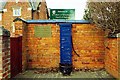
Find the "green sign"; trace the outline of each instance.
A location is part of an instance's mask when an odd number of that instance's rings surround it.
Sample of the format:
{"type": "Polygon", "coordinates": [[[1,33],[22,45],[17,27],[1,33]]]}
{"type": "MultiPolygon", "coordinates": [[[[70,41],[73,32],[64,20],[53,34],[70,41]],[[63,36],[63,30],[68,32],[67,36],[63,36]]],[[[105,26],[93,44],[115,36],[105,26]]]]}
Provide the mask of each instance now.
{"type": "Polygon", "coordinates": [[[52,33],[51,35],[51,27],[49,26],[36,26],[34,29],[34,33],[35,37],[51,37],[52,33]]]}
{"type": "Polygon", "coordinates": [[[61,19],[74,20],[75,18],[75,9],[50,9],[50,19],[61,19]]]}

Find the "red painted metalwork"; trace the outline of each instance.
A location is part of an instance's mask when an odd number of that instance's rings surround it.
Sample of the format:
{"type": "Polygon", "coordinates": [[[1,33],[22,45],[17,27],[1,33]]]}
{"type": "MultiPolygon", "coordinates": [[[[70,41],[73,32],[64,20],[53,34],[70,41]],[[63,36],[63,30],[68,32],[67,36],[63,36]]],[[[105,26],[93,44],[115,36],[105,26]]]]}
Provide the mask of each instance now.
{"type": "Polygon", "coordinates": [[[11,60],[11,77],[13,78],[14,77],[21,72],[22,72],[22,36],[18,37],[11,37],[10,40],[10,46],[11,60]]]}

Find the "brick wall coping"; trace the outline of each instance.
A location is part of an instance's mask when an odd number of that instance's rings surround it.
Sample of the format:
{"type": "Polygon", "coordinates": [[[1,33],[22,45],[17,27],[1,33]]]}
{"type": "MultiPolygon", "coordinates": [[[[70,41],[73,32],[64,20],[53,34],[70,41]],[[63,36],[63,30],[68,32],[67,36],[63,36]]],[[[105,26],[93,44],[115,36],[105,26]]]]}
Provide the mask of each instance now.
{"type": "Polygon", "coordinates": [[[90,24],[91,22],[92,21],[84,20],[27,20],[20,18],[15,18],[17,19],[13,20],[14,22],[17,21],[22,21],[26,23],[70,23],[83,24],[90,24]]]}
{"type": "Polygon", "coordinates": [[[90,23],[90,21],[82,20],[27,20],[27,23],[75,23],[88,24],[90,23]]]}
{"type": "Polygon", "coordinates": [[[11,38],[17,38],[23,35],[14,35],[14,34],[9,37],[11,38]]]}

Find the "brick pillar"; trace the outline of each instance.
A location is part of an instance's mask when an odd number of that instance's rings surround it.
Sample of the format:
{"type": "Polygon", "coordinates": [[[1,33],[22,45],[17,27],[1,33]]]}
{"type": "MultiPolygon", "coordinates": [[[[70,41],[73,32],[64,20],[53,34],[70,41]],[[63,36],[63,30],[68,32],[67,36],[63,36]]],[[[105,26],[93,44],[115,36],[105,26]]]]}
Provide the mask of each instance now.
{"type": "Polygon", "coordinates": [[[106,44],[105,57],[105,68],[110,74],[116,78],[118,78],[118,69],[119,71],[118,66],[118,52],[119,54],[118,50],[119,51],[118,47],[119,49],[118,42],[118,38],[107,38],[106,40],[106,44]]]}
{"type": "Polygon", "coordinates": [[[0,27],[0,80],[10,78],[10,32],[5,29],[2,27],[0,27]]]}
{"type": "Polygon", "coordinates": [[[28,65],[27,64],[27,60],[28,62],[27,57],[28,59],[28,53],[27,55],[28,51],[27,39],[28,33],[27,35],[28,29],[24,26],[28,26],[27,25],[26,23],[23,24],[24,28],[23,26],[23,31],[22,44],[22,71],[25,71],[26,70],[28,65]]]}
{"type": "Polygon", "coordinates": [[[22,28],[23,24],[22,21],[15,21],[13,24],[14,28],[14,30],[12,26],[12,30],[11,35],[13,38],[13,36],[17,36],[22,35],[22,28]]]}

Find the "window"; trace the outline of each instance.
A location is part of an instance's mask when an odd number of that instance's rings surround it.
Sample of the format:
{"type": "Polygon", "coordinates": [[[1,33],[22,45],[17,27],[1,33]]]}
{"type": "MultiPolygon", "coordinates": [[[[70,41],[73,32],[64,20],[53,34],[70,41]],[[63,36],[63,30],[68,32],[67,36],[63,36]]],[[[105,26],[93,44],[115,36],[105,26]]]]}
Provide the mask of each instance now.
{"type": "Polygon", "coordinates": [[[21,8],[14,8],[13,11],[13,16],[21,16],[21,8]]]}

